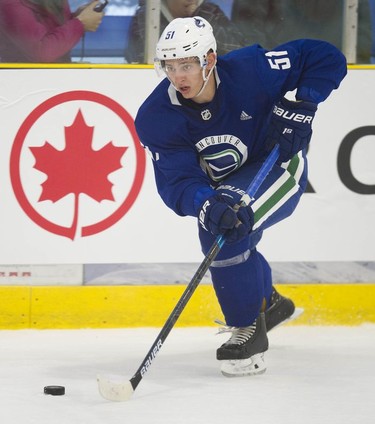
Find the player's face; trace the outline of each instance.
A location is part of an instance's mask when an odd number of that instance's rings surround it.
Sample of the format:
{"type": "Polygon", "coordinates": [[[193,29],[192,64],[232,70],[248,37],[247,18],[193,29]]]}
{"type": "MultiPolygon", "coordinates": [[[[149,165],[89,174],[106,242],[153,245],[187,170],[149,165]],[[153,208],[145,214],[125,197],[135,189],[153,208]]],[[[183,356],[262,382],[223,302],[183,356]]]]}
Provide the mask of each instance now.
{"type": "Polygon", "coordinates": [[[185,58],[183,59],[169,60],[165,62],[164,67],[165,72],[176,89],[187,99],[192,99],[197,96],[202,87],[203,83],[202,68],[197,58],[185,58]]]}

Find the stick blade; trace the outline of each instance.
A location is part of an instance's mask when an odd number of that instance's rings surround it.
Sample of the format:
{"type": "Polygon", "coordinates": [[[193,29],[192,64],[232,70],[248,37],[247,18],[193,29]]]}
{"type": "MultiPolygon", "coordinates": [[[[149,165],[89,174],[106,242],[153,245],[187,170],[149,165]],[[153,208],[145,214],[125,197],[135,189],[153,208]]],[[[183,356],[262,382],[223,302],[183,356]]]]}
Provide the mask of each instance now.
{"type": "Polygon", "coordinates": [[[130,381],[122,382],[117,383],[110,380],[109,378],[98,375],[97,379],[99,391],[102,397],[108,400],[116,402],[121,402],[129,400],[134,392],[134,389],[130,381]]]}

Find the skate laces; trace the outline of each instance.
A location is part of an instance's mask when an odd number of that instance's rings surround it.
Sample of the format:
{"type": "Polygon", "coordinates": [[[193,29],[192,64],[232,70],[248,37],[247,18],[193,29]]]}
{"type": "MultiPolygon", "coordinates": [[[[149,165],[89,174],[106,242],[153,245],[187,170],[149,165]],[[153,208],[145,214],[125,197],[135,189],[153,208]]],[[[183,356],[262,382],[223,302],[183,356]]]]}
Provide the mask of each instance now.
{"type": "Polygon", "coordinates": [[[218,334],[226,333],[231,331],[232,335],[230,338],[225,344],[227,345],[231,344],[232,345],[239,345],[243,344],[249,340],[254,334],[256,329],[256,320],[252,325],[245,327],[236,327],[228,326],[223,322],[219,320],[215,320],[216,323],[222,326],[218,330],[218,334]]]}

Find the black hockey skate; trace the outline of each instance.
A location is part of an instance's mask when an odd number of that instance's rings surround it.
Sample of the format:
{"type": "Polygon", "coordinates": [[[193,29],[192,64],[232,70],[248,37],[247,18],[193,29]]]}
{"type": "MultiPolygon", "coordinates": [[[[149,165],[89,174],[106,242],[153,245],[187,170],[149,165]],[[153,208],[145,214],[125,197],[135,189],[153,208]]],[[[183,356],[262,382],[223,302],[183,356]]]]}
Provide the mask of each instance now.
{"type": "Polygon", "coordinates": [[[294,304],[292,300],[283,296],[278,293],[274,287],[273,288],[269,308],[265,312],[265,319],[267,331],[269,331],[275,327],[290,320],[295,318],[300,315],[303,311],[303,309],[299,308],[296,309],[294,304]]]}
{"type": "Polygon", "coordinates": [[[238,328],[234,327],[225,327],[219,332],[232,332],[232,337],[217,350],[217,358],[221,363],[221,371],[223,375],[230,377],[252,375],[260,374],[266,372],[266,366],[264,360],[264,352],[268,350],[268,341],[266,329],[264,313],[261,313],[251,326],[238,328]]]}

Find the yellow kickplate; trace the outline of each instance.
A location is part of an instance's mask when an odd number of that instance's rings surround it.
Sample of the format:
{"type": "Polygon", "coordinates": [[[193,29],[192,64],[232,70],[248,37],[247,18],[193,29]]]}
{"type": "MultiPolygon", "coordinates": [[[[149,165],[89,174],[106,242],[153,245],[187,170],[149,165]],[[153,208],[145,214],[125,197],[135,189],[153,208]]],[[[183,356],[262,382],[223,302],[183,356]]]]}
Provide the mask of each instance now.
{"type": "Polygon", "coordinates": [[[0,300],[1,298],[0,307],[0,329],[22,329],[30,327],[30,294],[31,292],[29,287],[19,287],[15,286],[3,287],[0,286],[0,300]]]}
{"type": "MultiPolygon", "coordinates": [[[[162,327],[179,300],[186,286],[160,285],[149,285],[147,286],[47,286],[24,287],[4,286],[0,288],[0,293],[2,306],[0,310],[0,329],[63,329],[141,327],[162,327]]],[[[297,307],[304,308],[304,312],[299,318],[287,325],[359,325],[363,323],[375,323],[375,284],[284,284],[276,286],[280,293],[293,299],[297,307]]],[[[201,285],[196,290],[177,322],[175,326],[212,326],[216,318],[223,319],[213,288],[209,285],[201,285]]]]}

